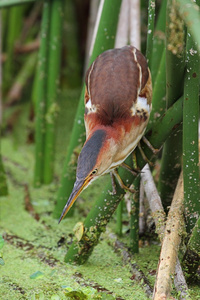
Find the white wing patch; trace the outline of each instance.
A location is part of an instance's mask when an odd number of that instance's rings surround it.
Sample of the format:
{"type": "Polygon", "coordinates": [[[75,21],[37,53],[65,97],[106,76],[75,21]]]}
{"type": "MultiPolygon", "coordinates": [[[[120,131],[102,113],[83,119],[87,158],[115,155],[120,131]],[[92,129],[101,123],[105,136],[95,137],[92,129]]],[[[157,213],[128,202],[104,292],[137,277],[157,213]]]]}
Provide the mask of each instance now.
{"type": "Polygon", "coordinates": [[[151,105],[148,104],[147,99],[148,98],[138,96],[137,105],[138,108],[141,109],[143,108],[145,110],[149,113],[151,112],[151,105]]]}
{"type": "Polygon", "coordinates": [[[93,104],[92,103],[90,98],[86,104],[85,103],[85,107],[87,110],[87,114],[91,113],[95,113],[97,110],[96,106],[93,104]]]}
{"type": "Polygon", "coordinates": [[[137,115],[141,115],[143,113],[141,112],[146,112],[148,116],[150,114],[151,110],[151,105],[148,104],[147,98],[138,96],[136,104],[135,102],[131,109],[132,115],[133,116],[137,115]]]}

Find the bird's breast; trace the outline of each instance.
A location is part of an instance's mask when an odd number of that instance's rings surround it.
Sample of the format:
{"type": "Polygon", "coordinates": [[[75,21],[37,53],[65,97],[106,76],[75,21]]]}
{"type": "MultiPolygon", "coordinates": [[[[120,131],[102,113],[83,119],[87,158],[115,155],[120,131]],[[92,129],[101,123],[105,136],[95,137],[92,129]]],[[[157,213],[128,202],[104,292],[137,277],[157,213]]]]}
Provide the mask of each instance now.
{"type": "Polygon", "coordinates": [[[112,167],[120,165],[136,147],[144,134],[148,122],[148,118],[143,119],[139,116],[135,116],[131,117],[128,122],[121,126],[121,129],[118,125],[117,133],[118,131],[118,139],[117,137],[116,141],[118,144],[118,150],[113,158],[113,160],[112,167]]]}

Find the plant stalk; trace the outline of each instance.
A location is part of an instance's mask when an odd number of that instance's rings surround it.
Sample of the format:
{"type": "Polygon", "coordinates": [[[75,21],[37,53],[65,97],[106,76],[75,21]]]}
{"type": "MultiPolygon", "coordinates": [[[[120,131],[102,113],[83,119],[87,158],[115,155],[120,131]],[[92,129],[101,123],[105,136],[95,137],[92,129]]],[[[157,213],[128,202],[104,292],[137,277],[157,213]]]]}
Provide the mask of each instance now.
{"type": "Polygon", "coordinates": [[[193,39],[189,31],[187,37],[186,67],[186,71],[184,85],[183,119],[183,165],[184,187],[185,210],[186,222],[186,230],[190,233],[195,224],[199,217],[200,207],[200,194],[199,171],[199,151],[198,147],[199,141],[198,135],[199,117],[199,93],[200,71],[200,58],[199,54],[197,50],[197,43],[193,39]]]}
{"type": "Polygon", "coordinates": [[[51,7],[50,10],[50,24],[49,33],[48,56],[47,81],[47,100],[45,120],[46,122],[45,138],[44,151],[44,159],[43,180],[45,184],[49,184],[53,178],[54,164],[55,142],[55,135],[56,119],[58,111],[58,106],[57,101],[59,80],[60,74],[61,52],[61,37],[62,29],[63,7],[63,0],[55,0],[50,2],[51,7]]]}
{"type": "MultiPolygon", "coordinates": [[[[169,0],[167,7],[167,14],[166,21],[168,25],[166,28],[166,103],[168,108],[181,96],[183,92],[184,70],[185,66],[184,57],[184,41],[185,37],[184,32],[184,24],[177,12],[177,6],[175,0],[169,0]]],[[[168,137],[163,149],[161,165],[159,182],[158,187],[163,204],[165,210],[167,210],[171,203],[178,178],[181,168],[182,142],[182,133],[181,128],[178,128],[176,132],[172,135],[168,137]]]]}
{"type": "Polygon", "coordinates": [[[38,62],[36,75],[34,85],[32,96],[35,108],[35,112],[36,117],[35,124],[35,159],[34,180],[34,186],[39,187],[43,182],[44,145],[45,125],[45,113],[47,102],[46,96],[47,90],[47,82],[48,48],[49,31],[50,13],[50,4],[48,0],[44,2],[43,10],[41,27],[40,42],[40,46],[38,58],[38,62]]]}

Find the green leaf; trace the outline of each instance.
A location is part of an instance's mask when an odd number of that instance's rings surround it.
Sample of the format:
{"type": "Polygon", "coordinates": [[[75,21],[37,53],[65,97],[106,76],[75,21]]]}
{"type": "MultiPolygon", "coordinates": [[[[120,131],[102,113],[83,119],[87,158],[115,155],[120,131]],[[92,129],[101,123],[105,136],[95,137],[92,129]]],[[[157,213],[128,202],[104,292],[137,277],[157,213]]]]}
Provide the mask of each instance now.
{"type": "Polygon", "coordinates": [[[30,279],[36,279],[40,278],[44,276],[44,273],[40,272],[41,271],[36,271],[36,272],[31,275],[30,274],[30,279]]]}

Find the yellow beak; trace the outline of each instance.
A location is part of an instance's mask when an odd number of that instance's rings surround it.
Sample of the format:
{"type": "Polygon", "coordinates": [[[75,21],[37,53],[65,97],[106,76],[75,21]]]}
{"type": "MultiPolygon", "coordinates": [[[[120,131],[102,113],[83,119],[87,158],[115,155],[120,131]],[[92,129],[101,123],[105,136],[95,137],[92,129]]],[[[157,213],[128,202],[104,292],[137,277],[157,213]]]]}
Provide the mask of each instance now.
{"type": "Polygon", "coordinates": [[[85,178],[87,179],[80,180],[76,180],[76,181],[73,188],[72,192],[63,210],[60,218],[58,223],[60,223],[67,213],[75,201],[83,190],[87,187],[90,182],[92,178],[93,177],[89,176],[85,178]]]}

